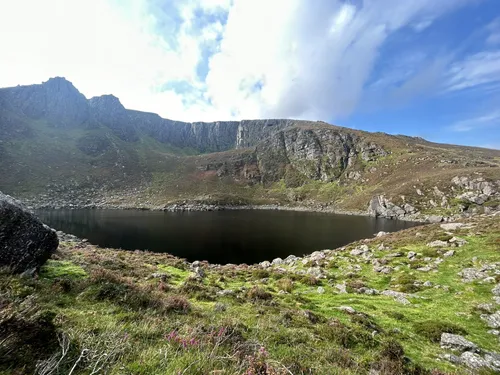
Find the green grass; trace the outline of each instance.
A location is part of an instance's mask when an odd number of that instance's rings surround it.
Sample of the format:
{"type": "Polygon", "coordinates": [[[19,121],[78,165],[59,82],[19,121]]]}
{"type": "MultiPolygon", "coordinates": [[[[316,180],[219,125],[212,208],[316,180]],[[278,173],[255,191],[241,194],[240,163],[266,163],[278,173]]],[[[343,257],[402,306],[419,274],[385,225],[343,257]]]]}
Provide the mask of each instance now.
{"type": "Polygon", "coordinates": [[[61,278],[79,279],[87,276],[87,274],[83,268],[71,262],[67,261],[48,260],[46,264],[41,268],[40,275],[42,278],[52,280],[52,279],[61,278]]]}
{"type": "Polygon", "coordinates": [[[8,317],[17,317],[16,332],[23,332],[24,327],[55,344],[49,353],[14,334],[17,341],[6,343],[29,355],[0,365],[0,373],[22,373],[57,350],[58,335],[65,334],[70,340],[70,350],[60,366],[60,373],[68,373],[84,347],[93,353],[77,367],[74,374],[88,374],[99,355],[105,352],[111,355],[105,371],[110,374],[250,374],[367,374],[373,368],[384,369],[384,374],[429,374],[432,368],[447,374],[463,374],[466,370],[439,359],[439,355],[446,353],[437,342],[441,332],[453,332],[462,334],[485,350],[499,352],[498,342],[487,332],[488,328],[475,307],[480,303],[491,302],[492,284],[463,283],[457,273],[464,268],[500,261],[498,221],[482,218],[472,230],[464,229],[455,233],[469,242],[440,264],[437,272],[422,272],[409,268],[408,251],[426,254],[426,243],[445,234],[437,225],[420,227],[368,240],[369,249],[376,249],[382,241],[390,250],[375,250],[374,257],[381,259],[396,251],[405,254],[399,258],[387,258],[389,267],[400,267],[387,276],[374,272],[372,265],[350,255],[350,250],[360,243],[329,253],[335,260],[326,260],[322,268],[326,277],[313,283],[299,273],[308,267],[299,262],[294,268],[284,265],[285,275],[274,271],[235,266],[205,269],[206,277],[201,281],[193,280],[187,264],[166,254],[99,249],[89,244],[82,249],[63,242],[57,260],[50,260],[43,268],[38,279],[28,279],[6,274],[0,275],[0,301],[5,307],[0,313],[0,331],[10,329],[8,317]],[[363,285],[382,290],[424,281],[448,287],[448,291],[431,287],[419,288],[409,299],[412,304],[404,305],[387,296],[338,292],[333,284],[345,282],[353,288],[363,285]],[[220,296],[217,292],[224,289],[233,289],[233,295],[220,296]],[[355,315],[341,310],[342,305],[356,309],[355,315]],[[58,333],[44,328],[48,318],[58,333]],[[167,278],[151,278],[152,273],[165,273],[167,278]],[[353,271],[353,265],[360,265],[359,271],[353,271]],[[318,285],[326,291],[318,294],[318,285]]]}

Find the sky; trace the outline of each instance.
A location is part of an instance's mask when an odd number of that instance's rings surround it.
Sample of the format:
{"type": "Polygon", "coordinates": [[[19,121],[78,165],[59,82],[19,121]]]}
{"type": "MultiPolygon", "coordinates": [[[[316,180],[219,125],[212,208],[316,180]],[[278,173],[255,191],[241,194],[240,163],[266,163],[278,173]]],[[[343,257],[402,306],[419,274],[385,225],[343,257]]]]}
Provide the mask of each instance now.
{"type": "Polygon", "coordinates": [[[87,97],[113,93],[128,108],[157,113],[166,118],[188,121],[205,121],[268,118],[288,118],[318,120],[363,130],[420,136],[433,141],[480,146],[500,149],[500,0],[140,0],[0,0],[0,87],[39,83],[55,76],[65,76],[87,97]]]}

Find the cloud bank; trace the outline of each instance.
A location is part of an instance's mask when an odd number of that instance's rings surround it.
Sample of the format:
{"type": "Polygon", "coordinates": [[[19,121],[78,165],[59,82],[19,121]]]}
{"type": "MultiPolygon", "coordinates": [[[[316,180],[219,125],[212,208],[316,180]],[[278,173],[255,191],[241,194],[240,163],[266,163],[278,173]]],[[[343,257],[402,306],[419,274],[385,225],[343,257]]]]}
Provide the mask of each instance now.
{"type": "Polygon", "coordinates": [[[483,50],[464,55],[448,52],[434,57],[423,47],[408,49],[401,40],[411,41],[429,30],[440,19],[463,7],[476,4],[478,0],[318,0],[313,2],[306,0],[73,0],[19,0],[0,2],[0,40],[3,52],[0,58],[0,87],[41,82],[52,76],[65,76],[88,97],[112,92],[129,108],[155,112],[165,117],[188,121],[201,120],[205,121],[249,118],[300,118],[332,121],[347,117],[369,102],[378,107],[384,100],[405,101],[422,92],[438,92],[444,95],[459,91],[484,88],[495,91],[500,88],[500,51],[498,47],[498,20],[487,25],[483,50]]]}

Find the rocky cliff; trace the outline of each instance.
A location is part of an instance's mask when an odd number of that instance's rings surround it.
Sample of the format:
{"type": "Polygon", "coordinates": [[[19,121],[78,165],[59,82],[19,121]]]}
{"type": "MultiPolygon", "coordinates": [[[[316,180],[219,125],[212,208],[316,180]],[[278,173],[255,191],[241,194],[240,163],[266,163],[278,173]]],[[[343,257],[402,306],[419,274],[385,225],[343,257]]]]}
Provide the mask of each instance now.
{"type": "Polygon", "coordinates": [[[12,131],[13,124],[7,129],[7,121],[15,123],[16,117],[27,117],[34,120],[43,119],[53,126],[67,127],[97,128],[102,125],[112,130],[115,135],[126,142],[136,142],[141,135],[147,135],[161,142],[183,148],[192,148],[200,152],[213,152],[254,146],[262,139],[284,128],[294,125],[298,121],[286,120],[267,120],[225,121],[209,123],[200,122],[190,123],[165,119],[155,114],[126,109],[114,95],[105,95],[92,98],[88,100],[74,87],[72,83],[61,77],[55,77],[41,84],[0,89],[0,114],[3,125],[0,130],[3,136],[12,131]]]}
{"type": "Polygon", "coordinates": [[[126,109],[114,95],[105,95],[87,99],[65,78],[53,78],[42,84],[0,89],[0,189],[10,194],[51,206],[164,207],[181,202],[197,202],[203,204],[260,204],[293,205],[366,212],[378,216],[412,219],[435,215],[436,220],[462,213],[483,212],[499,209],[500,151],[431,143],[420,138],[363,132],[319,122],[282,119],[205,122],[188,123],[161,118],[156,114],[126,109]]]}

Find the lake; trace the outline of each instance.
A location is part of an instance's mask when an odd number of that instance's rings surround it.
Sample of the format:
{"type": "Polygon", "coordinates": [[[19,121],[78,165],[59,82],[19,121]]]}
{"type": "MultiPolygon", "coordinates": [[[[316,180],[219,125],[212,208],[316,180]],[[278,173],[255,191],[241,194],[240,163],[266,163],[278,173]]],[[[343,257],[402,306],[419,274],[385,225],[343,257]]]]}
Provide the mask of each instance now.
{"type": "Polygon", "coordinates": [[[391,232],[415,226],[415,223],[369,217],[306,212],[268,210],[234,210],[203,212],[164,212],[156,211],[81,209],[79,210],[38,210],[37,214],[43,222],[58,230],[88,239],[90,243],[105,247],[120,248],[130,250],[149,250],[155,252],[166,252],[190,260],[206,260],[213,263],[253,264],[265,260],[271,260],[278,257],[284,258],[291,254],[299,256],[309,254],[316,250],[337,248],[356,240],[371,237],[379,231],[391,232]]]}

